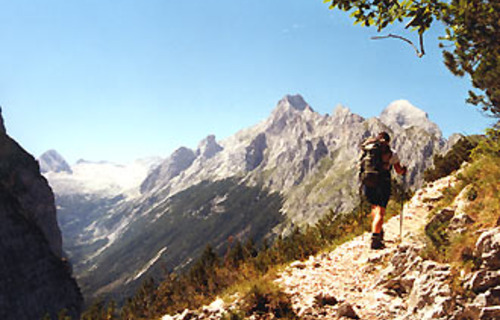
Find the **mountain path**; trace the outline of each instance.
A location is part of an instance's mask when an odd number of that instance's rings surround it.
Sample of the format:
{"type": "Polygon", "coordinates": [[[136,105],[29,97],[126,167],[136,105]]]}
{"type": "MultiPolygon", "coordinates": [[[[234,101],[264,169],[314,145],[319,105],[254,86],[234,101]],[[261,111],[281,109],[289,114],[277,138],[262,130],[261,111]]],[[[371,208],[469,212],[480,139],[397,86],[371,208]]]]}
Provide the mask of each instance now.
{"type": "Polygon", "coordinates": [[[356,315],[365,320],[385,320],[403,317],[407,310],[406,302],[399,297],[392,295],[381,287],[377,285],[390,259],[401,245],[408,246],[422,247],[422,232],[434,203],[443,197],[443,190],[452,186],[457,180],[453,177],[446,177],[431,184],[418,191],[410,201],[405,204],[403,211],[403,239],[400,241],[400,216],[395,216],[384,224],[384,229],[386,241],[386,248],[382,250],[370,250],[370,234],[366,233],[354,239],[339,246],[330,252],[317,255],[304,262],[297,261],[291,264],[280,274],[276,282],[284,292],[291,295],[293,307],[301,319],[336,319],[340,306],[346,302],[351,305],[356,315]],[[317,298],[322,297],[333,297],[339,302],[321,305],[317,303],[317,298]]]}

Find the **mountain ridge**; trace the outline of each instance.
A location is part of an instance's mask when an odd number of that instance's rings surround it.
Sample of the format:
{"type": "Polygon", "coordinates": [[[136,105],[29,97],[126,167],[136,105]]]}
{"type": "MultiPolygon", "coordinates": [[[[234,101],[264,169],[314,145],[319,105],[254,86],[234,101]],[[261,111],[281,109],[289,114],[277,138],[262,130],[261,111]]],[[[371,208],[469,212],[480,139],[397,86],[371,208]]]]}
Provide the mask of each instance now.
{"type": "MultiPolygon", "coordinates": [[[[80,277],[84,277],[86,283],[92,283],[95,277],[103,278],[93,270],[102,270],[102,266],[120,261],[127,250],[149,250],[145,248],[127,248],[125,244],[140,236],[136,231],[171,211],[170,200],[183,192],[203,189],[214,197],[224,198],[216,184],[230,178],[236,186],[260,189],[267,194],[279,194],[282,199],[277,205],[283,218],[277,225],[274,221],[261,226],[271,236],[291,231],[292,226],[314,223],[331,209],[337,212],[347,212],[353,209],[358,200],[357,174],[356,167],[361,141],[382,131],[388,131],[393,138],[393,147],[404,163],[410,167],[408,183],[413,187],[421,185],[423,172],[432,162],[432,156],[442,151],[447,143],[439,131],[429,132],[425,129],[437,126],[424,116],[415,123],[408,120],[398,122],[398,113],[384,116],[388,124],[375,117],[366,119],[353,113],[346,107],[337,107],[332,115],[322,115],[314,111],[300,95],[287,95],[278,102],[268,118],[221,141],[210,135],[201,141],[197,150],[181,147],[149,172],[141,182],[136,181],[135,190],[141,190],[133,197],[103,198],[99,201],[99,196],[88,203],[84,195],[71,199],[61,194],[56,197],[61,205],[62,216],[67,217],[61,227],[69,232],[71,251],[79,253],[75,268],[80,277]],[[82,218],[82,211],[73,206],[85,207],[92,203],[91,220],[82,218]],[[75,235],[75,228],[68,225],[69,221],[80,221],[82,233],[75,235]],[[81,212],[77,218],[71,211],[81,212]],[[411,127],[399,125],[411,123],[411,127]]],[[[142,275],[155,274],[161,263],[185,265],[194,257],[182,257],[168,251],[142,275]]],[[[124,285],[124,280],[139,272],[121,267],[113,281],[115,290],[124,285]]],[[[200,204],[198,208],[190,211],[193,216],[217,214],[217,207],[200,204]]],[[[182,237],[178,239],[169,238],[154,252],[148,252],[149,260],[155,257],[160,249],[165,247],[172,248],[182,243],[182,237]]],[[[204,238],[204,242],[215,241],[214,246],[222,247],[225,240],[212,237],[204,238]]],[[[197,245],[191,248],[194,252],[199,252],[204,243],[195,241],[197,245]]],[[[235,225],[234,234],[242,233],[246,226],[235,225]]],[[[92,285],[83,289],[87,293],[101,289],[92,285]]],[[[261,234],[259,240],[265,239],[266,235],[261,234]]],[[[186,201],[182,206],[191,206],[186,201]]],[[[234,211],[225,214],[234,215],[234,211]]],[[[100,283],[107,282],[101,278],[100,283]]]]}

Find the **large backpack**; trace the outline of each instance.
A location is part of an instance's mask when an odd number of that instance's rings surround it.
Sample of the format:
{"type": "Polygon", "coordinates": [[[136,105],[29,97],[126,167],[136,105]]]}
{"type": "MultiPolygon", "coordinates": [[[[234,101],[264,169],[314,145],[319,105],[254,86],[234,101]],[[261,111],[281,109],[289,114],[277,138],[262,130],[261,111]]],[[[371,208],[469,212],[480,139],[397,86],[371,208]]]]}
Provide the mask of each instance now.
{"type": "Polygon", "coordinates": [[[383,168],[382,154],[386,148],[380,141],[374,138],[368,138],[361,146],[362,154],[360,160],[359,171],[359,176],[361,184],[366,186],[372,188],[378,185],[380,181],[383,168]]]}

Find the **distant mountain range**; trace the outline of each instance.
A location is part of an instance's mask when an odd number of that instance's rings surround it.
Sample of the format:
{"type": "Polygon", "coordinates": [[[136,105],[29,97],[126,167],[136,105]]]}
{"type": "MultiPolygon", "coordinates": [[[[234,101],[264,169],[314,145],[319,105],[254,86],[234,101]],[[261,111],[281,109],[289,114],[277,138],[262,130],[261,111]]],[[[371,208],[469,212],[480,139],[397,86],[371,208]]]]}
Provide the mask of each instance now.
{"type": "Polygon", "coordinates": [[[42,155],[39,160],[45,175],[55,191],[60,223],[64,238],[64,249],[68,252],[84,294],[88,297],[112,294],[120,298],[133,291],[142,280],[149,276],[159,277],[163,269],[174,270],[188,266],[201,252],[208,243],[218,250],[224,250],[229,237],[240,239],[254,238],[257,242],[288,230],[292,226],[315,222],[330,209],[340,213],[352,210],[358,201],[357,164],[360,143],[365,139],[385,130],[393,137],[392,145],[404,164],[409,166],[409,184],[414,187],[421,185],[423,172],[431,163],[434,155],[446,151],[457,138],[444,139],[438,126],[429,120],[426,113],[404,100],[393,101],[377,118],[366,119],[341,106],[337,107],[331,115],[321,115],[313,110],[300,95],[286,95],[277,105],[268,118],[252,127],[240,131],[220,142],[212,134],[202,140],[196,150],[182,147],[173,152],[167,159],[140,161],[128,166],[121,166],[108,163],[79,163],[69,168],[63,158],[54,151],[42,155]]]}

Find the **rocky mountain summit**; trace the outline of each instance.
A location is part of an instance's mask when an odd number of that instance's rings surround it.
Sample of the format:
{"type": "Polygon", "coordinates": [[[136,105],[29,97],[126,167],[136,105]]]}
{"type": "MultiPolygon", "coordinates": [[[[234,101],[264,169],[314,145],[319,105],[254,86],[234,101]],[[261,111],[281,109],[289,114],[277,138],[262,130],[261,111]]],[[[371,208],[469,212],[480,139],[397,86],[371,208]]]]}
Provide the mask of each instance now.
{"type": "MultiPolygon", "coordinates": [[[[429,320],[433,319],[452,320],[491,320],[500,319],[500,226],[482,231],[472,253],[480,266],[473,271],[454,274],[452,266],[423,258],[421,253],[424,247],[422,231],[436,219],[446,219],[451,222],[449,228],[457,232],[469,225],[470,218],[467,214],[469,201],[466,196],[467,189],[460,193],[450,207],[441,210],[431,220],[428,215],[437,202],[444,197],[444,192],[456,183],[456,178],[451,176],[439,180],[424,187],[405,205],[403,212],[403,231],[400,239],[400,216],[394,217],[384,225],[388,248],[378,251],[369,249],[369,234],[364,234],[329,251],[310,257],[307,261],[294,261],[280,273],[275,281],[284,292],[290,295],[293,309],[300,319],[367,319],[429,320]]],[[[164,316],[162,320],[207,319],[221,319],[233,310],[237,310],[242,302],[237,294],[231,301],[219,299],[199,310],[185,310],[182,314],[164,316]]],[[[274,314],[255,313],[244,318],[253,319],[274,319],[274,314]]]]}
{"type": "Polygon", "coordinates": [[[409,102],[405,100],[398,100],[391,103],[380,115],[379,119],[390,127],[394,131],[398,131],[398,128],[408,129],[413,126],[422,128],[432,135],[441,136],[441,132],[439,128],[436,124],[429,121],[427,113],[415,107],[409,102]]]}
{"type": "Polygon", "coordinates": [[[343,211],[349,211],[357,200],[356,166],[359,155],[359,146],[362,140],[383,130],[388,131],[394,139],[393,145],[403,161],[410,169],[410,186],[420,186],[424,169],[432,163],[432,156],[444,150],[446,142],[436,124],[429,120],[426,113],[404,100],[396,101],[388,106],[378,118],[365,119],[342,106],[337,107],[331,115],[321,115],[313,110],[300,95],[288,95],[279,101],[269,118],[250,128],[242,130],[224,141],[217,143],[214,136],[209,137],[216,146],[210,157],[199,157],[191,161],[192,157],[187,161],[179,159],[182,165],[175,165],[176,152],[162,166],[173,166],[184,170],[174,170],[175,176],[168,171],[154,178],[159,182],[154,196],[168,197],[204,180],[212,181],[237,176],[247,183],[261,185],[273,191],[278,191],[286,195],[286,200],[283,210],[292,221],[300,223],[314,222],[330,207],[343,211]],[[333,187],[331,181],[336,181],[333,187]]]}
{"type": "Polygon", "coordinates": [[[0,319],[40,319],[47,314],[55,318],[62,309],[66,309],[69,315],[78,318],[82,305],[82,297],[76,282],[72,277],[70,264],[63,257],[61,233],[57,224],[54,196],[45,178],[40,175],[40,169],[35,159],[8,136],[3,125],[3,120],[0,113],[0,256],[2,260],[0,264],[0,319]]]}
{"type": "Polygon", "coordinates": [[[52,172],[66,172],[71,174],[72,171],[69,165],[61,155],[55,150],[49,150],[41,155],[38,160],[41,172],[41,173],[52,172]]]}

